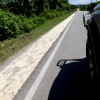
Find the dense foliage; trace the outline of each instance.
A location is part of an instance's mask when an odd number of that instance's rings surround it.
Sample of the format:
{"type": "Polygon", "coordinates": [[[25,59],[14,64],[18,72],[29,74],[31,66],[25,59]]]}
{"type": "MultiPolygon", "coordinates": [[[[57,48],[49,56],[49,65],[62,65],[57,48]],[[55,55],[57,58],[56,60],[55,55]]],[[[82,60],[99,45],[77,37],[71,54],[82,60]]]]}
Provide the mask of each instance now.
{"type": "Polygon", "coordinates": [[[97,2],[88,4],[85,4],[80,6],[80,10],[87,11],[92,11],[96,5],[100,3],[100,1],[97,2]]]}
{"type": "Polygon", "coordinates": [[[50,20],[56,18],[61,18],[59,17],[66,13],[67,13],[72,10],[76,9],[76,6],[74,5],[69,4],[68,1],[69,0],[0,0],[0,41],[2,41],[6,39],[12,38],[16,38],[16,36],[19,36],[17,35],[27,33],[29,32],[40,25],[44,23],[45,23],[46,20],[50,20]]]}

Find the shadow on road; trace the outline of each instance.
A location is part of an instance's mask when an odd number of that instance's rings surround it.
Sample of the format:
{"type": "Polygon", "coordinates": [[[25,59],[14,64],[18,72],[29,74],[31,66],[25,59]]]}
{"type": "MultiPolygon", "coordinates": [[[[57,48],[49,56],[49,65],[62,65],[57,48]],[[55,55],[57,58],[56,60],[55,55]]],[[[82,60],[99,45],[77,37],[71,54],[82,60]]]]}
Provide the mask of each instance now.
{"type": "Polygon", "coordinates": [[[61,68],[61,70],[55,80],[51,88],[49,95],[48,100],[96,100],[98,99],[94,99],[95,95],[94,93],[94,89],[89,76],[88,70],[86,66],[86,58],[82,58],[84,59],[77,59],[67,60],[61,59],[63,60],[58,61],[57,66],[61,68]]]}

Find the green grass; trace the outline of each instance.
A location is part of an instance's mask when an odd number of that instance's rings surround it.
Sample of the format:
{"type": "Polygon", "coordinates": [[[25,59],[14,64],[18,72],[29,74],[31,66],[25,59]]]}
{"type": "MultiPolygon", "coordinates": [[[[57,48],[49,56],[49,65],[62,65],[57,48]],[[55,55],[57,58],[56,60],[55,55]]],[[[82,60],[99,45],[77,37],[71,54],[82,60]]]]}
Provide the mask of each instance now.
{"type": "Polygon", "coordinates": [[[44,23],[46,24],[41,25],[30,32],[31,33],[23,34],[19,35],[15,40],[13,37],[13,39],[2,41],[4,42],[0,42],[0,64],[3,64],[10,56],[15,54],[16,53],[21,49],[30,43],[34,41],[44,34],[56,25],[68,17],[73,13],[76,11],[72,11],[74,12],[70,12],[57,19],[49,20],[44,23]]]}

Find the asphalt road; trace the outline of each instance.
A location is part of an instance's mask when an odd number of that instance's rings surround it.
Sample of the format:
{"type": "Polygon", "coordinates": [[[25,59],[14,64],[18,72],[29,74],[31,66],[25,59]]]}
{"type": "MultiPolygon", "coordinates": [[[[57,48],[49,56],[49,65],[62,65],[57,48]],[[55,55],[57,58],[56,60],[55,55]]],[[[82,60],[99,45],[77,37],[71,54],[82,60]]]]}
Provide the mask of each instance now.
{"type": "Polygon", "coordinates": [[[83,12],[79,11],[77,11],[75,16],[72,20],[72,21],[66,28],[62,33],[60,36],[50,49],[45,55],[38,65],[29,78],[25,83],[21,89],[19,91],[13,100],[84,100],[86,99],[91,100],[89,99],[94,100],[95,96],[95,92],[89,76],[88,69],[86,66],[86,45],[87,33],[85,28],[83,24],[82,16],[83,12]]]}

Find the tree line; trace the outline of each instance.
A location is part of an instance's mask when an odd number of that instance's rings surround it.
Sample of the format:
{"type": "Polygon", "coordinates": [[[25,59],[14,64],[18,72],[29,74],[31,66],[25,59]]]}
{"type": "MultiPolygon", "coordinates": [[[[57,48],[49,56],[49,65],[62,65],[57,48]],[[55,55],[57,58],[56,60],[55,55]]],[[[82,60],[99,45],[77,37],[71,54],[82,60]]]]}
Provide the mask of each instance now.
{"type": "Polygon", "coordinates": [[[59,18],[65,14],[69,13],[69,12],[74,10],[76,9],[76,5],[72,5],[67,1],[69,0],[0,0],[0,41],[2,41],[6,39],[15,38],[20,34],[28,33],[29,32],[40,25],[45,23],[46,20],[51,20],[55,18],[59,18]]]}
{"type": "Polygon", "coordinates": [[[96,5],[100,3],[100,1],[96,2],[90,3],[89,4],[85,4],[80,6],[80,10],[87,11],[92,11],[96,5]]]}
{"type": "Polygon", "coordinates": [[[50,11],[51,10],[58,9],[63,11],[64,10],[68,10],[73,9],[77,6],[69,4],[68,1],[69,0],[0,0],[0,8],[4,10],[10,10],[8,11],[12,12],[17,15],[22,14],[22,15],[26,15],[28,17],[41,14],[41,13],[50,11]]]}

